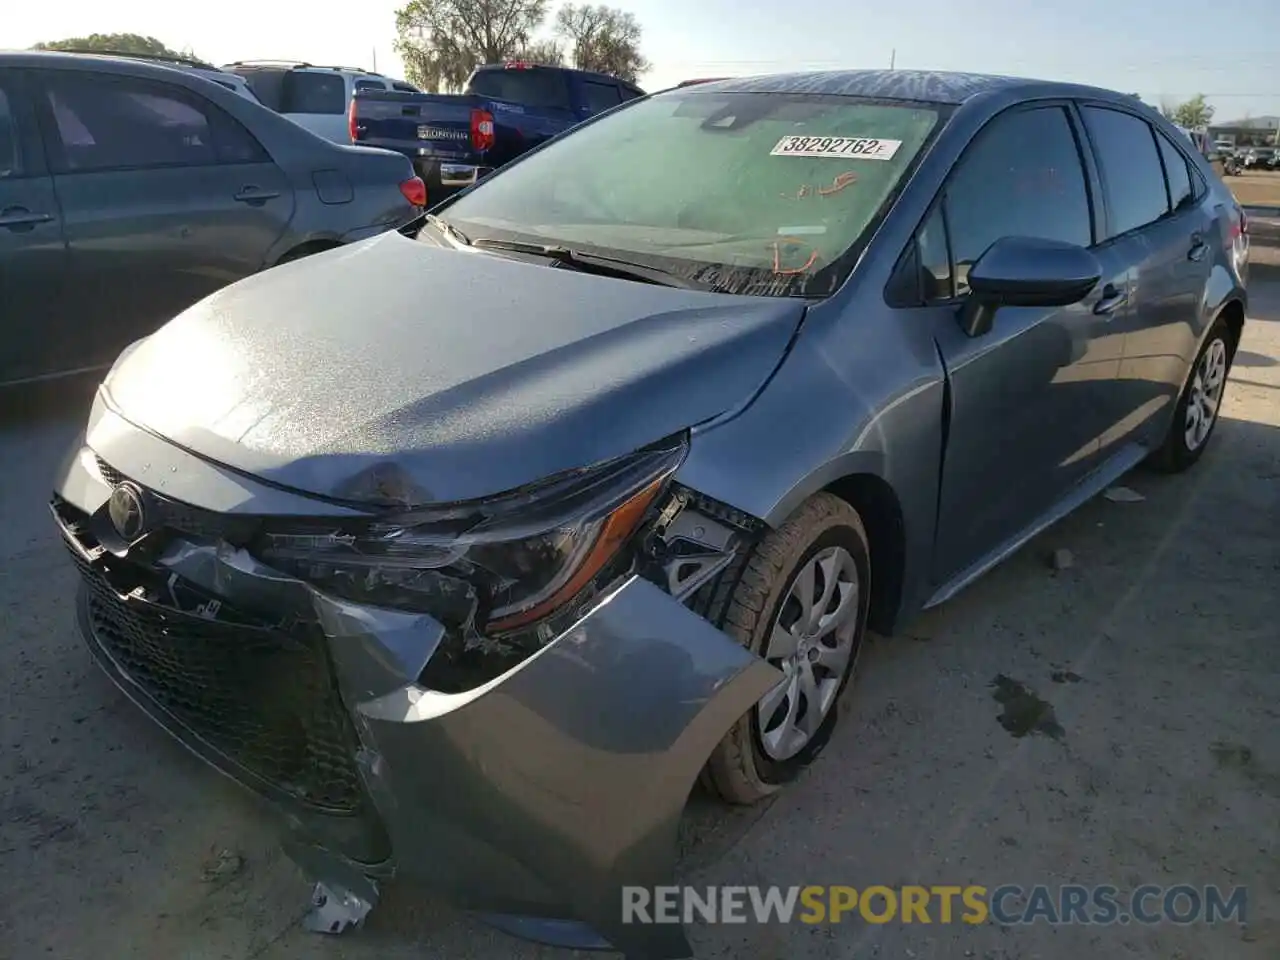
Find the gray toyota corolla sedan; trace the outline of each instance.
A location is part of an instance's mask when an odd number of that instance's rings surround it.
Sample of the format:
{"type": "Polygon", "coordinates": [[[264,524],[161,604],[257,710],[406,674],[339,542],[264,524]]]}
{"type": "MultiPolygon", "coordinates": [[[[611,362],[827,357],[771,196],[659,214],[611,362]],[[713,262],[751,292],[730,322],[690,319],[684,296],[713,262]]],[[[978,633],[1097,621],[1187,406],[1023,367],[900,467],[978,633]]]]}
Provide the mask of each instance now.
{"type": "Polygon", "coordinates": [[[157,722],[212,764],[270,800],[289,826],[289,848],[327,894],[312,923],[334,930],[361,918],[391,874],[428,884],[512,930],[562,943],[609,943],[635,957],[682,957],[689,951],[680,926],[624,924],[620,887],[670,882],[678,818],[695,780],[734,804],[769,796],[814,761],[829,737],[868,626],[884,633],[950,596],[1143,460],[1169,472],[1191,467],[1209,444],[1245,315],[1246,218],[1178,130],[1133,98],[1091,88],[985,76],[862,72],[737,79],[694,85],[631,102],[573,130],[433,210],[414,238],[392,233],[250,277],[209,297],[124,353],[99,389],[87,428],[58,475],[52,509],[82,575],[79,624],[100,665],[157,722]]]}

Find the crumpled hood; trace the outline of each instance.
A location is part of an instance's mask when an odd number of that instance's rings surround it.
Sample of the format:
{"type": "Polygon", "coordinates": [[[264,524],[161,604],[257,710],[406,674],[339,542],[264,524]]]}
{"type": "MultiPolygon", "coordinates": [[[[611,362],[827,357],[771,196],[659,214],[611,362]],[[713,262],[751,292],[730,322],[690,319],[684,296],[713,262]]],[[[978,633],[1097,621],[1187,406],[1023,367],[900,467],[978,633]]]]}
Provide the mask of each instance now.
{"type": "Polygon", "coordinates": [[[391,233],[263,272],[210,296],[123,355],[105,384],[109,400],[126,419],[213,461],[295,489],[340,499],[413,504],[483,497],[623,454],[747,402],[780,363],[804,313],[803,302],[694,292],[583,274],[476,252],[444,250],[391,233]]]}

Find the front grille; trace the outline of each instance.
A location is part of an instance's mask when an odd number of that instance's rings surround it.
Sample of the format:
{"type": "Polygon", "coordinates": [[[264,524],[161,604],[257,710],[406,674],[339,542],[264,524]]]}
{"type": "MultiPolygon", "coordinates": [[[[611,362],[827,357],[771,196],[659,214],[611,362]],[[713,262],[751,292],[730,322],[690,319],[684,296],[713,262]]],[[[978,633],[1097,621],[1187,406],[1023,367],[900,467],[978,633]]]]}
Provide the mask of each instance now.
{"type": "MultiPolygon", "coordinates": [[[[156,510],[156,524],[187,536],[210,540],[222,539],[236,546],[243,546],[250,542],[260,529],[260,520],[253,517],[235,517],[206,510],[159,495],[153,489],[150,493],[150,500],[156,510]]],[[[100,475],[107,484],[114,486],[128,480],[138,483],[136,478],[128,476],[95,454],[95,462],[100,475]]]]}
{"type": "Polygon", "coordinates": [[[105,481],[110,485],[114,486],[125,480],[124,475],[111,466],[104,460],[100,457],[95,456],[96,464],[100,473],[105,481]]]}
{"type": "Polygon", "coordinates": [[[163,715],[159,718],[175,736],[189,742],[194,739],[217,755],[210,759],[238,779],[263,793],[280,794],[322,813],[357,813],[363,796],[355,763],[356,737],[339,699],[322,638],[303,625],[286,628],[268,624],[221,604],[214,619],[195,611],[210,611],[207,600],[201,605],[194,585],[170,583],[165,573],[103,553],[68,515],[72,507],[55,504],[69,547],[87,587],[87,636],[163,715]],[[184,601],[182,608],[157,601],[164,594],[184,601]],[[70,540],[89,550],[88,558],[70,540]]]}

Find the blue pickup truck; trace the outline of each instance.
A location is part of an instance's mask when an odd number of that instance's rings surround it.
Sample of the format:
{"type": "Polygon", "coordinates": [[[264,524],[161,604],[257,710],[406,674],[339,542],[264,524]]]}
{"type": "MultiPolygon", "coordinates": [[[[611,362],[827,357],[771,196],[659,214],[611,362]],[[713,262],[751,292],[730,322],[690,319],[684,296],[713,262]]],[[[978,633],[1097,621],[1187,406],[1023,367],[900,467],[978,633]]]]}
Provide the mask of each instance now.
{"type": "Polygon", "coordinates": [[[408,156],[427,185],[431,201],[470,185],[484,175],[586,119],[619,104],[646,95],[633,85],[608,75],[518,61],[480,66],[473,72],[461,94],[407,93],[375,89],[358,89],[351,100],[348,119],[352,143],[395,150],[408,156]]]}

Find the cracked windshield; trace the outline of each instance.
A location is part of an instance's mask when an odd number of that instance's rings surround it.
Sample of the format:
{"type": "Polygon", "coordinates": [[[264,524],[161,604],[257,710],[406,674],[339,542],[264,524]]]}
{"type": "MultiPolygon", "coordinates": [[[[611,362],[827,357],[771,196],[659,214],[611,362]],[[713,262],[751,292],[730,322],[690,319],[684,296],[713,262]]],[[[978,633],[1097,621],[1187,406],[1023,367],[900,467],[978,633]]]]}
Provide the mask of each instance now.
{"type": "Polygon", "coordinates": [[[1277,960],[1280,948],[1280,185],[1279,5],[1251,0],[1224,12],[1185,0],[1057,5],[919,0],[909,11],[809,0],[788,7],[723,1],[383,0],[348,10],[226,0],[216,10],[125,0],[109,6],[63,1],[0,16],[0,702],[0,958],[18,960],[552,960],[871,960],[1277,960]]]}

